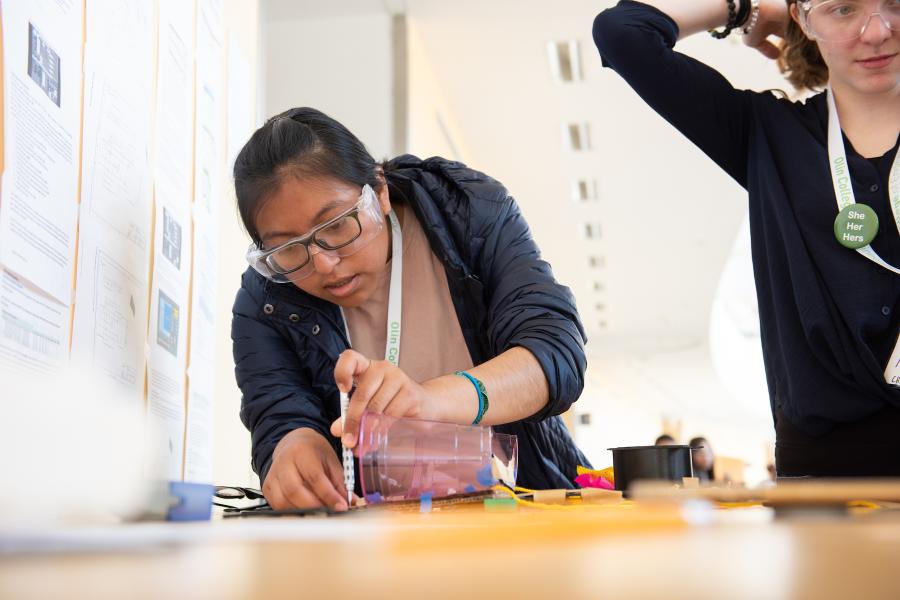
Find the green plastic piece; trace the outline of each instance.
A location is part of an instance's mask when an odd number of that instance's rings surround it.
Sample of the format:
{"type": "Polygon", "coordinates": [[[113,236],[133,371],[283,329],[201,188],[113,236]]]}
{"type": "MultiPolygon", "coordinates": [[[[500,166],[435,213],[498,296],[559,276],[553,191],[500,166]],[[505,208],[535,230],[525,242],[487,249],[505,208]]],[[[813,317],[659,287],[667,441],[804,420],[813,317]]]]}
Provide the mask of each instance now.
{"type": "Polygon", "coordinates": [[[484,501],[484,507],[486,511],[508,511],[516,509],[516,501],[511,498],[486,498],[484,501]]]}

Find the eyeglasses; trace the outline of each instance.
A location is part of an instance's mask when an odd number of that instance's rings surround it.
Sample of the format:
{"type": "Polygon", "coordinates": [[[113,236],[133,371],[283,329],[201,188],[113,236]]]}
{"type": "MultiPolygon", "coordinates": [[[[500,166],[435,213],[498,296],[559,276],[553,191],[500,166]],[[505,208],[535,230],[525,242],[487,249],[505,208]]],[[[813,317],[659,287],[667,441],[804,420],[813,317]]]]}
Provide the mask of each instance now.
{"type": "Polygon", "coordinates": [[[900,0],[879,0],[876,10],[872,10],[872,0],[827,0],[819,2],[812,0],[798,2],[806,30],[816,39],[828,42],[844,42],[853,40],[862,36],[873,17],[877,16],[888,30],[895,31],[900,30],[900,0]]]}
{"type": "Polygon", "coordinates": [[[258,489],[235,486],[216,486],[214,495],[218,498],[229,500],[246,499],[251,500],[264,499],[263,493],[258,489]]]}
{"type": "Polygon", "coordinates": [[[280,283],[300,281],[313,273],[315,269],[312,259],[313,254],[319,252],[338,257],[347,257],[359,251],[371,242],[384,227],[385,221],[374,190],[368,185],[364,185],[358,202],[348,210],[317,226],[304,235],[290,240],[270,250],[261,249],[255,244],[251,244],[246,257],[249,264],[258,272],[269,280],[280,283]],[[318,249],[314,252],[310,246],[314,246],[318,249]]]}

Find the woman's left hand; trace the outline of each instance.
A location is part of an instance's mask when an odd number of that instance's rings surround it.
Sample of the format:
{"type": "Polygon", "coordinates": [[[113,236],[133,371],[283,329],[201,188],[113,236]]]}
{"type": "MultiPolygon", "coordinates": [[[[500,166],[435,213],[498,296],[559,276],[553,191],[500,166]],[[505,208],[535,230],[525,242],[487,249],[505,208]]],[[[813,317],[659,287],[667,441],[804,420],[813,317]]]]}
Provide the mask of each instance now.
{"type": "Polygon", "coordinates": [[[340,356],[336,364],[334,372],[336,384],[341,392],[348,392],[356,381],[356,389],[351,397],[343,429],[339,418],[331,425],[331,433],[336,436],[341,436],[343,444],[348,447],[353,447],[357,442],[361,417],[364,411],[384,414],[395,417],[428,418],[429,394],[425,387],[413,380],[399,368],[386,361],[372,360],[353,350],[346,350],[340,356]]]}

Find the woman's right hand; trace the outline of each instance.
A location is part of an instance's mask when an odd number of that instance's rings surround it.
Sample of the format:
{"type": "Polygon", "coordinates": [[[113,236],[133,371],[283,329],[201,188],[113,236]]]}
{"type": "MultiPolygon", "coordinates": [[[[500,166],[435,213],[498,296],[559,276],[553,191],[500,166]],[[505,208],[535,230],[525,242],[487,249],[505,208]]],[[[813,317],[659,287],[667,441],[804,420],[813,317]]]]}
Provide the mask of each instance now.
{"type": "Polygon", "coordinates": [[[346,486],[344,486],[342,465],[329,441],[314,430],[300,427],[284,436],[273,451],[273,461],[262,488],[268,503],[276,510],[317,508],[325,506],[337,511],[348,511],[346,486]]]}
{"type": "Polygon", "coordinates": [[[790,15],[785,0],[760,0],[759,15],[757,22],[750,34],[744,36],[744,43],[748,46],[757,50],[769,59],[776,60],[780,56],[781,50],[776,44],[769,40],[769,36],[775,36],[783,39],[790,15]]]}

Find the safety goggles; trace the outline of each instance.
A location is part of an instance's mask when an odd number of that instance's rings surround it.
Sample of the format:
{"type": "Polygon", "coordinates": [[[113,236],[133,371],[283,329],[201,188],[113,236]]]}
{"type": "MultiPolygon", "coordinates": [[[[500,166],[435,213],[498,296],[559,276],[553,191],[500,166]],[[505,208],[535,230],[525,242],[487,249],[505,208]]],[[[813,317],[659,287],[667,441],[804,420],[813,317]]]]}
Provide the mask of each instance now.
{"type": "Polygon", "coordinates": [[[246,255],[247,262],[258,272],[271,281],[280,283],[297,282],[311,275],[315,270],[313,255],[320,252],[330,256],[347,257],[361,250],[371,242],[385,226],[385,219],[380,207],[376,193],[369,185],[364,185],[359,200],[354,206],[314,228],[306,234],[292,239],[274,248],[266,250],[252,243],[246,255]]]}
{"type": "Polygon", "coordinates": [[[871,23],[873,17],[880,19],[885,28],[895,32],[900,30],[900,0],[879,0],[875,3],[871,0],[807,0],[798,2],[801,19],[805,29],[816,40],[828,42],[848,42],[861,37],[871,23]]]}

